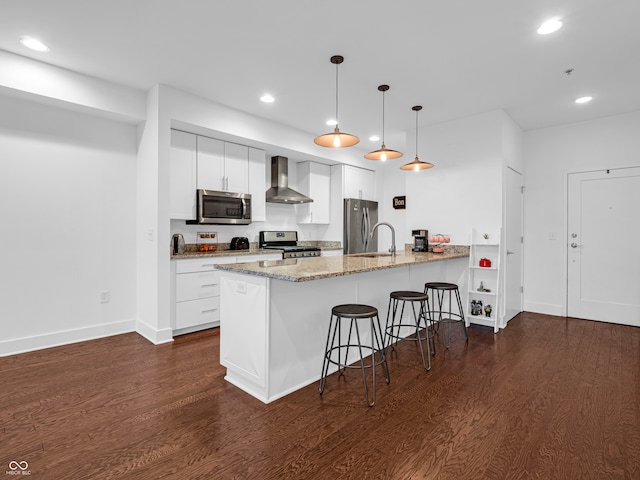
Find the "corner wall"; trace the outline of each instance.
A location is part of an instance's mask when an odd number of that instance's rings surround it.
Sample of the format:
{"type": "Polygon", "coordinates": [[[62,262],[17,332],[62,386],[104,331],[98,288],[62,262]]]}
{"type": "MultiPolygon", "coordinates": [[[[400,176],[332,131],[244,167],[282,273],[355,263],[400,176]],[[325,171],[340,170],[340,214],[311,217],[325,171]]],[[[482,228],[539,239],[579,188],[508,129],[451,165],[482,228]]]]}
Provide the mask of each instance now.
{"type": "Polygon", "coordinates": [[[0,215],[3,237],[0,255],[0,356],[134,331],[136,311],[135,233],[136,215],[132,207],[136,197],[136,130],[134,126],[16,98],[0,96],[0,152],[0,215]],[[109,301],[102,304],[100,293],[108,291],[109,301]]]}

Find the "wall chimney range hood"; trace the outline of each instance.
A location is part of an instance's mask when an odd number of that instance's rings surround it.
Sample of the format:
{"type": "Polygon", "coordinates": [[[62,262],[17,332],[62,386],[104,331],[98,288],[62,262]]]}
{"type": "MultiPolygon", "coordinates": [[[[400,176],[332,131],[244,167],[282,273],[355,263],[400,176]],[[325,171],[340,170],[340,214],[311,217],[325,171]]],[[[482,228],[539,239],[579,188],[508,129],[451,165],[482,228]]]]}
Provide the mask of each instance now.
{"type": "Polygon", "coordinates": [[[281,156],[275,156],[271,158],[271,188],[266,193],[266,202],[274,203],[297,204],[313,202],[312,199],[288,187],[288,158],[281,156]]]}

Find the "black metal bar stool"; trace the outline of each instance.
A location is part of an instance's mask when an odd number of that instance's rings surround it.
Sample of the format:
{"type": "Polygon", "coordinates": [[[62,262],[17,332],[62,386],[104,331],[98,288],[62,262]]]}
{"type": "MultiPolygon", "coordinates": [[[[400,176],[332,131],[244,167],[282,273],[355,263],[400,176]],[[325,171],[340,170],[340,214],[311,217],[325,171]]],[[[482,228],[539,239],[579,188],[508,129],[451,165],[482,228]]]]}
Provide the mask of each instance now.
{"type": "Polygon", "coordinates": [[[346,304],[333,307],[330,322],[323,363],[319,389],[320,395],[324,390],[330,362],[337,365],[341,377],[347,368],[361,368],[366,402],[370,406],[374,405],[376,396],[375,383],[375,366],[382,365],[385,380],[388,384],[390,380],[379,317],[377,308],[371,306],[358,304],[346,304]],[[369,319],[370,327],[371,345],[363,345],[358,324],[359,319],[369,319]],[[350,365],[348,358],[350,347],[357,347],[360,361],[358,365],[350,365]],[[349,331],[346,343],[342,343],[341,324],[343,319],[349,319],[349,331]],[[369,397],[366,374],[367,367],[371,369],[372,374],[371,389],[371,401],[369,397]],[[371,364],[365,365],[365,353],[370,351],[371,364]],[[354,330],[357,343],[352,343],[352,334],[354,330]],[[341,353],[344,348],[345,353],[343,360],[341,353]],[[337,361],[333,356],[337,350],[337,361]],[[377,352],[379,360],[375,359],[377,352]]]}
{"type": "Polygon", "coordinates": [[[390,345],[395,350],[394,345],[390,343],[392,339],[398,340],[410,340],[417,341],[420,351],[424,368],[427,370],[431,370],[431,362],[430,331],[429,318],[427,317],[428,307],[428,295],[422,292],[406,291],[395,291],[390,293],[389,303],[385,328],[385,344],[387,349],[390,345]],[[413,313],[414,324],[402,323],[404,309],[407,302],[411,303],[411,309],[413,313]],[[402,336],[400,332],[402,327],[409,327],[415,330],[415,336],[402,336]],[[426,340],[427,346],[427,359],[426,361],[422,344],[422,340],[426,340]],[[421,336],[421,319],[424,319],[424,324],[425,334],[421,336]],[[419,303],[419,312],[417,315],[415,303],[419,303]],[[400,315],[396,314],[401,303],[400,315]]]}
{"type": "Polygon", "coordinates": [[[452,283],[442,282],[426,282],[424,292],[432,297],[433,305],[433,311],[430,304],[427,310],[430,318],[440,329],[440,325],[447,324],[447,332],[443,334],[443,343],[447,349],[450,347],[451,339],[451,323],[461,323],[466,341],[468,341],[468,335],[465,321],[463,308],[459,291],[458,285],[452,283]],[[443,305],[445,293],[448,293],[448,311],[443,311],[443,305]],[[456,307],[459,311],[453,312],[454,304],[452,304],[452,294],[455,294],[456,307]],[[437,311],[435,303],[437,298],[437,311]]]}

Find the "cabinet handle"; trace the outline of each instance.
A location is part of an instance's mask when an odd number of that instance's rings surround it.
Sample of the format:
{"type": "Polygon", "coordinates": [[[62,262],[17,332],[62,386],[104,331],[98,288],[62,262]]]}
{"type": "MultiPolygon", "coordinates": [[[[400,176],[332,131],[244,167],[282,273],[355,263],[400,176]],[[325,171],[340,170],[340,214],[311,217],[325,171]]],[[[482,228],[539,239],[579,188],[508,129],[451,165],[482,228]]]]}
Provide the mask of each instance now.
{"type": "Polygon", "coordinates": [[[212,309],[202,310],[201,313],[206,313],[213,312],[217,310],[218,309],[214,308],[212,309]]]}
{"type": "Polygon", "coordinates": [[[214,264],[202,264],[201,267],[213,267],[216,265],[214,264]]]}
{"type": "Polygon", "coordinates": [[[202,288],[206,287],[210,287],[218,285],[217,283],[213,283],[209,284],[202,284],[201,286],[202,288]]]}

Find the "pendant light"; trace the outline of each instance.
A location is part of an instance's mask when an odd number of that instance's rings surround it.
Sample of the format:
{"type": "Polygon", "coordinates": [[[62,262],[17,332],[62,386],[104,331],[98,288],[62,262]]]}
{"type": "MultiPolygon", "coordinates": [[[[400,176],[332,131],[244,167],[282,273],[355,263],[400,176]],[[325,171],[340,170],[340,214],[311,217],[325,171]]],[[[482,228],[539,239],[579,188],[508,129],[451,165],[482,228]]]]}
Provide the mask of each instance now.
{"type": "Polygon", "coordinates": [[[406,164],[399,168],[403,170],[412,171],[418,171],[428,169],[435,166],[431,163],[420,161],[418,155],[418,113],[422,108],[422,106],[415,106],[411,109],[416,112],[416,155],[414,161],[406,164]]]}
{"type": "Polygon", "coordinates": [[[351,134],[340,132],[338,125],[338,65],[344,61],[344,57],[337,55],[330,58],[331,63],[336,65],[336,116],[335,118],[336,122],[334,131],[329,133],[318,136],[313,140],[316,144],[324,147],[335,148],[340,148],[352,146],[359,143],[359,138],[351,134]]]}
{"type": "Polygon", "coordinates": [[[383,103],[382,101],[383,108],[382,113],[383,111],[382,120],[383,118],[382,137],[382,144],[380,149],[371,152],[365,155],[365,158],[372,160],[377,160],[384,161],[401,157],[403,154],[400,152],[393,150],[387,149],[384,142],[384,96],[385,92],[389,90],[389,85],[379,85],[378,90],[382,92],[383,103]]]}

